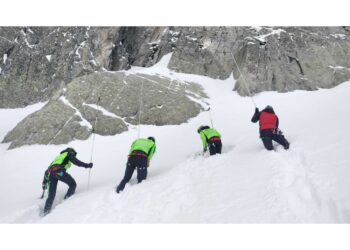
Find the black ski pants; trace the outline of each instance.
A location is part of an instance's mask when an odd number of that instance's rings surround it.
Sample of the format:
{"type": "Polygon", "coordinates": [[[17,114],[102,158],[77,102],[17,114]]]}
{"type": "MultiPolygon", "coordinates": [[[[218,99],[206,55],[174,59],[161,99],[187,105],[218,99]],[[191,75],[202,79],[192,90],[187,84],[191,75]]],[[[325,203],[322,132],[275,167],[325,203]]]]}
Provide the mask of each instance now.
{"type": "Polygon", "coordinates": [[[261,138],[264,145],[267,150],[269,150],[269,151],[274,149],[272,141],[274,141],[278,143],[284,147],[284,149],[288,149],[289,147],[289,143],[286,139],[282,133],[274,133],[274,131],[272,130],[267,130],[265,131],[261,131],[261,138]]]}
{"type": "Polygon", "coordinates": [[[210,155],[221,154],[222,148],[222,144],[221,140],[219,140],[213,141],[209,140],[208,144],[210,155]]]}
{"type": "Polygon", "coordinates": [[[137,170],[137,182],[139,183],[146,179],[147,175],[148,159],[146,155],[145,156],[135,155],[130,155],[127,163],[125,172],[124,177],[120,183],[117,188],[118,193],[124,189],[127,182],[128,183],[129,182],[132,176],[135,169],[137,170]]]}
{"type": "Polygon", "coordinates": [[[52,207],[53,203],[56,193],[58,181],[62,181],[63,182],[69,186],[68,190],[64,198],[65,199],[71,196],[75,193],[76,187],[77,185],[74,179],[69,174],[65,172],[61,173],[63,174],[62,177],[60,173],[56,174],[51,174],[50,179],[48,194],[48,197],[45,204],[44,210],[44,214],[45,214],[49,213],[52,207]]]}

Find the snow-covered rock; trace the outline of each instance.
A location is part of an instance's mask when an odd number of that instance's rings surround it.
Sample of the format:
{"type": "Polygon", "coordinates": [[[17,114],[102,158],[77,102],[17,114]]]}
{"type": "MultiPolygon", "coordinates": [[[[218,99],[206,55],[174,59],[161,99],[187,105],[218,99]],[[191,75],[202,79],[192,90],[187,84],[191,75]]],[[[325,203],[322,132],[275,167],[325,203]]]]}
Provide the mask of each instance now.
{"type": "Polygon", "coordinates": [[[3,142],[11,142],[10,148],[26,145],[37,144],[65,144],[77,139],[82,140],[87,140],[92,132],[102,135],[114,135],[136,127],[139,123],[144,124],[163,125],[180,124],[197,115],[203,108],[203,100],[206,96],[202,91],[201,87],[197,84],[174,80],[158,75],[147,75],[139,73],[119,72],[99,72],[74,79],[68,86],[60,91],[40,110],[28,116],[6,135],[3,142]]]}

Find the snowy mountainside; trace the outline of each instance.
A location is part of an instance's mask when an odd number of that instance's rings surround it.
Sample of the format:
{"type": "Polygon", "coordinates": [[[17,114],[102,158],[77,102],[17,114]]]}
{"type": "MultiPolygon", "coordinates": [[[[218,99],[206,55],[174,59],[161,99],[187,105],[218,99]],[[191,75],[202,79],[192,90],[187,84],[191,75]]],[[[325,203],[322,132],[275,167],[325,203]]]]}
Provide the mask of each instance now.
{"type": "MultiPolygon", "coordinates": [[[[141,136],[155,136],[157,144],[157,151],[151,163],[147,180],[135,186],[135,175],[122,193],[116,194],[114,190],[124,174],[127,155],[131,143],[137,136],[137,128],[115,136],[96,136],[93,158],[94,166],[91,172],[91,188],[87,190],[88,170],[74,166],[69,171],[78,184],[76,194],[62,203],[67,186],[60,182],[52,212],[44,218],[39,217],[39,209],[46,201],[39,199],[43,174],[48,165],[60,150],[64,149],[67,145],[39,145],[25,146],[7,151],[5,145],[0,146],[1,167],[0,196],[3,204],[0,208],[0,222],[5,223],[350,223],[350,173],[349,144],[350,106],[348,99],[350,92],[350,82],[346,82],[332,89],[313,91],[296,91],[287,93],[265,92],[253,97],[259,109],[271,104],[280,120],[280,127],[291,144],[291,148],[287,151],[276,145],[276,152],[266,152],[258,136],[258,125],[250,122],[254,107],[249,97],[242,97],[232,90],[235,82],[232,77],[226,80],[216,80],[202,76],[177,73],[166,68],[170,57],[166,56],[152,68],[133,68],[129,71],[147,74],[157,74],[202,85],[209,98],[210,112],[203,112],[185,124],[159,127],[142,125],[140,129],[141,136]],[[223,139],[223,155],[208,157],[201,156],[201,143],[196,130],[201,125],[210,125],[210,116],[223,139]]],[[[7,126],[1,126],[0,137],[2,137],[19,121],[28,114],[40,108],[41,103],[20,110],[0,109],[0,116],[8,118],[7,126]]],[[[90,158],[92,142],[92,137],[85,141],[75,141],[69,144],[77,150],[79,159],[88,162],[90,158]]]]}

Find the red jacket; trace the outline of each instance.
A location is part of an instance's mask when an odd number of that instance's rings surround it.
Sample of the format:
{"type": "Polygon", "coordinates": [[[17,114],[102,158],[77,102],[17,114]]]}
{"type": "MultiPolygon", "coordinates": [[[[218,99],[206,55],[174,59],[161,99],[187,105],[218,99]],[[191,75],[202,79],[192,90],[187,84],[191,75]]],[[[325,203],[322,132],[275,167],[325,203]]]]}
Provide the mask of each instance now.
{"type": "Polygon", "coordinates": [[[259,120],[260,128],[261,130],[268,129],[275,129],[277,126],[277,116],[273,113],[266,112],[262,111],[260,114],[259,120]]]}

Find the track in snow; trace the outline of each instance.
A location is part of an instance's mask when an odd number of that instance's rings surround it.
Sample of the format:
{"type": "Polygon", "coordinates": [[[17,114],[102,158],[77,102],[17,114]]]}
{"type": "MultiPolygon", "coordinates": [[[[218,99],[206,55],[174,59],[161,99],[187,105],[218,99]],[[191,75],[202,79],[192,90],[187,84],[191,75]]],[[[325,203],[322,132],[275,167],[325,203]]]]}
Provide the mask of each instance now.
{"type": "Polygon", "coordinates": [[[350,221],[346,211],[340,209],[337,203],[330,197],[326,194],[327,184],[318,179],[312,170],[312,162],[309,162],[305,152],[301,149],[297,148],[294,149],[292,145],[290,150],[286,151],[280,148],[275,152],[271,152],[270,159],[272,163],[271,165],[275,173],[272,183],[272,188],[278,198],[281,210],[281,217],[290,217],[293,221],[293,217],[298,223],[349,223],[350,221]]]}

